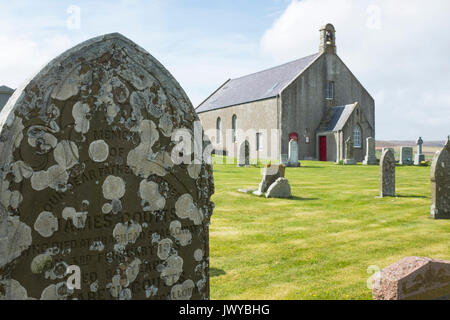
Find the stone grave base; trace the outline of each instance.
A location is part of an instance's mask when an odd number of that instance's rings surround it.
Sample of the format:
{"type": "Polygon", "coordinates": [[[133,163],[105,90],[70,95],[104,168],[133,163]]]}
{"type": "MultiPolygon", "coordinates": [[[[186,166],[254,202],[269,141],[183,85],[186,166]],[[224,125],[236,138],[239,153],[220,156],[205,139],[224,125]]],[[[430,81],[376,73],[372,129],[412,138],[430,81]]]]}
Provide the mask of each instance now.
{"type": "Polygon", "coordinates": [[[442,219],[450,219],[450,212],[445,212],[441,210],[442,211],[437,210],[433,204],[432,206],[430,216],[433,219],[439,220],[442,219]]]}
{"type": "Polygon", "coordinates": [[[255,190],[253,189],[238,189],[238,192],[242,193],[249,194],[253,193],[255,190]]]}
{"type": "Polygon", "coordinates": [[[427,159],[425,159],[425,155],[423,154],[416,154],[415,156],[414,165],[418,166],[422,164],[420,163],[423,162],[427,159]]]}
{"type": "Polygon", "coordinates": [[[358,163],[353,159],[345,159],[344,161],[344,165],[355,165],[358,163]]]}
{"type": "Polygon", "coordinates": [[[363,162],[364,165],[377,165],[378,163],[377,158],[375,157],[371,158],[367,158],[367,156],[363,162]]]}
{"type": "Polygon", "coordinates": [[[298,167],[296,168],[300,167],[301,167],[301,166],[300,162],[296,163],[288,163],[287,167],[298,167]]]}
{"type": "Polygon", "coordinates": [[[265,195],[266,194],[258,190],[255,191],[251,193],[256,196],[261,197],[265,195]]]}

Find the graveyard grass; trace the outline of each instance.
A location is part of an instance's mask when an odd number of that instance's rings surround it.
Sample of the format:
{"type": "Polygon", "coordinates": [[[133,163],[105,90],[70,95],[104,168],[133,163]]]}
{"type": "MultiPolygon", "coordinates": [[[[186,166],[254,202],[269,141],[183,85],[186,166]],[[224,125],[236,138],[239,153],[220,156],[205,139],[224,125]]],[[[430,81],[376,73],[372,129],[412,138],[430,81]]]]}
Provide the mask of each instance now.
{"type": "Polygon", "coordinates": [[[383,268],[407,256],[420,256],[450,260],[448,237],[450,221],[430,219],[430,167],[410,167],[396,166],[397,198],[377,198],[379,166],[343,166],[330,163],[302,161],[302,168],[287,168],[286,176],[291,183],[293,199],[266,199],[236,192],[238,188],[256,188],[261,179],[261,168],[239,168],[231,164],[214,164],[214,175],[216,190],[213,200],[216,206],[210,228],[211,299],[372,299],[371,290],[366,286],[373,266],[383,268]]]}

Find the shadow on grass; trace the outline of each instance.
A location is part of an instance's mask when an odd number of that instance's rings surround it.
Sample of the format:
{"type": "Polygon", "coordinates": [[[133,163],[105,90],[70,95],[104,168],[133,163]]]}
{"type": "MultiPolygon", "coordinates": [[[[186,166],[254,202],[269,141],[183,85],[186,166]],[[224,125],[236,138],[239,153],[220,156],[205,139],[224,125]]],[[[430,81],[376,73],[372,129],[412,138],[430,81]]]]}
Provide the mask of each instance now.
{"type": "Polygon", "coordinates": [[[211,268],[209,269],[210,273],[210,277],[221,276],[221,275],[225,275],[227,273],[224,270],[215,268],[211,268]]]}
{"type": "Polygon", "coordinates": [[[292,197],[287,199],[287,200],[300,201],[310,201],[321,200],[318,198],[304,198],[296,196],[292,196],[292,197]]]}
{"type": "Polygon", "coordinates": [[[426,196],[416,195],[406,195],[396,194],[395,197],[402,198],[420,198],[424,199],[428,198],[426,196]]]}

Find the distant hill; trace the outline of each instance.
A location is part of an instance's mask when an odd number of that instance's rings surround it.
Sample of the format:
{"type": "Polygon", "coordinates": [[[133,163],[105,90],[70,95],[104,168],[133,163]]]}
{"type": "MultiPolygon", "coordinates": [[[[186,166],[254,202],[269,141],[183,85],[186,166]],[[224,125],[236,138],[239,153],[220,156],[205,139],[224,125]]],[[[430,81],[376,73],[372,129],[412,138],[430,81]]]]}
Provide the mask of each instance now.
{"type": "MultiPolygon", "coordinates": [[[[376,147],[379,148],[390,147],[411,146],[413,147],[416,146],[416,141],[398,140],[382,141],[378,141],[377,139],[376,143],[376,147]]],[[[425,141],[424,139],[424,143],[423,146],[426,147],[436,147],[440,148],[444,146],[445,145],[445,141],[425,141]]]]}

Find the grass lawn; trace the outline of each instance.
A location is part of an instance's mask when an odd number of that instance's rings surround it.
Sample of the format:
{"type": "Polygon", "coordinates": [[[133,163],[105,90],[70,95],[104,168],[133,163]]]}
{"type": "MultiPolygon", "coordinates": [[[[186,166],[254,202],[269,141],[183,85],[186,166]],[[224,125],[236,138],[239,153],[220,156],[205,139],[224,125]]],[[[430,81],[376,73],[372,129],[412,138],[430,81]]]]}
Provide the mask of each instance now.
{"type": "Polygon", "coordinates": [[[430,220],[430,167],[397,167],[397,198],[377,198],[379,166],[340,166],[333,163],[302,161],[302,168],[287,168],[286,175],[291,184],[293,199],[266,199],[236,192],[238,188],[256,188],[261,179],[261,168],[238,168],[234,165],[214,165],[214,174],[216,193],[213,197],[216,206],[212,219],[210,230],[211,299],[371,299],[371,290],[367,289],[368,266],[377,266],[381,269],[407,256],[422,256],[450,260],[450,248],[449,243],[450,221],[430,220]]]}

